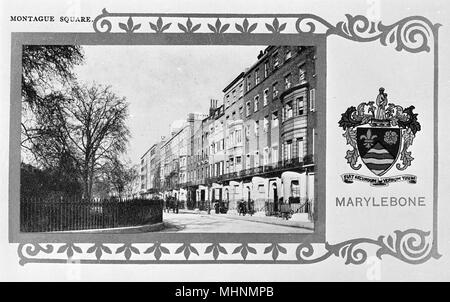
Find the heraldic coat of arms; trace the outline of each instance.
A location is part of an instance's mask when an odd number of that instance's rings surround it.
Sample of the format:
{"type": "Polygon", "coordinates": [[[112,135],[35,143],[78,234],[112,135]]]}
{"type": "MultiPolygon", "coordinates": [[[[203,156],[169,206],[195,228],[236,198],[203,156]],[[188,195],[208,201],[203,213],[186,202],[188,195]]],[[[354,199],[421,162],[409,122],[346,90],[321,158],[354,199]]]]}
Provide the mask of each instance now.
{"type": "Polygon", "coordinates": [[[421,126],[417,119],[417,114],[412,111],[416,108],[412,106],[405,108],[389,102],[384,88],[380,88],[379,93],[375,101],[364,102],[360,103],[357,107],[351,106],[342,114],[338,125],[345,131],[343,135],[346,138],[347,144],[353,148],[347,151],[345,158],[352,169],[359,170],[363,165],[357,162],[360,156],[362,163],[376,176],[367,176],[351,173],[343,174],[342,178],[345,183],[352,183],[356,181],[368,182],[373,186],[385,186],[392,182],[406,181],[413,184],[417,182],[417,177],[410,174],[406,174],[388,177],[383,177],[394,165],[400,172],[408,168],[413,160],[412,152],[407,150],[412,144],[417,132],[421,130],[421,126]],[[396,162],[400,159],[399,163],[396,162]]]}

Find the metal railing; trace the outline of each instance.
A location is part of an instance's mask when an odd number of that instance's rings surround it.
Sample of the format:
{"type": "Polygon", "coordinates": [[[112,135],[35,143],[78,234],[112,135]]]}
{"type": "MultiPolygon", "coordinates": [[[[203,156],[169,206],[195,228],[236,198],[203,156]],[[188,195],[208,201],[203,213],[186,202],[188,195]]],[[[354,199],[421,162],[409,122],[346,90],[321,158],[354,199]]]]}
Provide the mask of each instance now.
{"type": "Polygon", "coordinates": [[[280,161],[263,165],[257,167],[246,169],[236,172],[232,172],[219,176],[220,180],[229,180],[233,179],[238,178],[253,176],[257,176],[261,174],[270,172],[283,171],[287,169],[293,168],[304,167],[302,166],[313,164],[313,155],[307,155],[302,158],[293,158],[288,160],[280,161]]]}
{"type": "Polygon", "coordinates": [[[154,200],[136,198],[132,199],[97,199],[89,201],[81,199],[72,198],[60,199],[22,198],[20,202],[20,230],[23,232],[41,232],[98,229],[135,226],[162,222],[162,214],[163,204],[161,200],[152,199],[154,200]]]}
{"type": "Polygon", "coordinates": [[[296,213],[307,213],[310,220],[313,221],[314,213],[313,204],[313,200],[305,198],[302,198],[299,203],[278,203],[275,209],[275,202],[265,202],[265,208],[266,216],[281,216],[289,218],[296,213]]]}

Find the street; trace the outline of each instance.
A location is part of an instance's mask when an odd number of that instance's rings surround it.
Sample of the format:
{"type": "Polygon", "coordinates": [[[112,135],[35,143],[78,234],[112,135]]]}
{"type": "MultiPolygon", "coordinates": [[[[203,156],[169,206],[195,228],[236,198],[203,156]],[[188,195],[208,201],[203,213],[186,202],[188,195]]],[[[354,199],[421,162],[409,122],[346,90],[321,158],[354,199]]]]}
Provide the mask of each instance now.
{"type": "Polygon", "coordinates": [[[213,214],[181,212],[178,214],[171,213],[163,213],[163,220],[166,228],[160,232],[172,232],[195,233],[312,233],[313,231],[304,228],[280,225],[262,222],[251,221],[240,219],[234,215],[220,214],[213,214]]]}

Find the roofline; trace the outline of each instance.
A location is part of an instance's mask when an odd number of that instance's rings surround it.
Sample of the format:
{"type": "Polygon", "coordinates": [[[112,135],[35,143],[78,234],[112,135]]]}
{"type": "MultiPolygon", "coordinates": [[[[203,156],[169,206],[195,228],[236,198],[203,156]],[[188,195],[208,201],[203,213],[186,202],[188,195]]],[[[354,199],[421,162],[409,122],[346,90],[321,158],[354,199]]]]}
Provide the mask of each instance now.
{"type": "Polygon", "coordinates": [[[279,46],[272,45],[265,47],[264,53],[258,60],[245,71],[244,76],[247,76],[250,72],[264,60],[265,60],[268,55],[269,51],[273,48],[275,48],[279,46]]]}
{"type": "Polygon", "coordinates": [[[162,147],[166,145],[175,137],[179,134],[184,130],[190,126],[188,125],[183,126],[179,131],[178,131],[173,135],[166,141],[164,143],[162,146],[162,147]]]}
{"type": "Polygon", "coordinates": [[[145,152],[141,157],[142,160],[148,152],[153,148],[158,145],[158,143],[154,143],[152,146],[147,149],[147,151],[145,151],[145,152]]]}
{"type": "Polygon", "coordinates": [[[241,72],[238,76],[229,83],[222,91],[224,93],[228,90],[235,84],[237,83],[239,79],[244,77],[245,72],[241,72]]]}

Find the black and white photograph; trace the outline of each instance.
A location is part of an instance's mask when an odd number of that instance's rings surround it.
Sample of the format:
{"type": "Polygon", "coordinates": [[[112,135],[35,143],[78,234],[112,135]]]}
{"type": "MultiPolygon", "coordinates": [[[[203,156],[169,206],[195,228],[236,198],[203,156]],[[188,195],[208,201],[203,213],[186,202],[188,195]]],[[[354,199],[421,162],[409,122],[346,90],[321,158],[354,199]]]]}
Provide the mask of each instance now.
{"type": "Polygon", "coordinates": [[[171,297],[277,297],[289,292],[273,282],[348,281],[416,281],[449,279],[449,205],[446,201],[450,167],[445,155],[450,139],[446,133],[450,76],[449,5],[443,0],[420,1],[384,0],[357,1],[303,0],[258,1],[162,0],[95,1],[81,0],[19,0],[2,3],[1,84],[0,162],[5,165],[0,180],[0,224],[0,281],[181,281],[180,286],[157,290],[171,297]],[[222,288],[207,282],[247,282],[222,288]],[[268,282],[262,286],[252,286],[251,282],[268,282]]]}
{"type": "Polygon", "coordinates": [[[58,232],[73,231],[134,233],[147,232],[230,233],[313,233],[316,216],[315,181],[316,101],[316,58],[316,46],[271,45],[267,46],[94,46],[72,45],[24,45],[22,55],[22,95],[20,205],[21,232],[58,232]]]}

